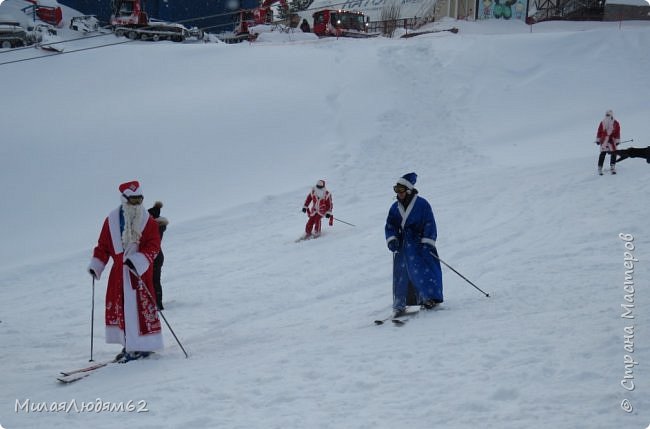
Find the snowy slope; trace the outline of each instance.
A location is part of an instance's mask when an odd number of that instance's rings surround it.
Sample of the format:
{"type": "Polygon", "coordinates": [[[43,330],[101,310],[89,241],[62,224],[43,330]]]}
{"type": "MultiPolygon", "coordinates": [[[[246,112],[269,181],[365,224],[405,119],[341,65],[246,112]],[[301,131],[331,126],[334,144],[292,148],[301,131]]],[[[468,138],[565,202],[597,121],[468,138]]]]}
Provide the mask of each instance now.
{"type": "MultiPolygon", "coordinates": [[[[650,279],[647,175],[649,166],[638,158],[622,162],[617,176],[595,176],[595,127],[606,109],[612,108],[622,124],[623,139],[634,138],[634,146],[649,146],[647,124],[650,27],[638,23],[547,23],[530,28],[520,23],[458,23],[460,34],[441,33],[404,40],[277,40],[251,45],[136,43],[0,66],[2,97],[17,106],[0,117],[4,137],[0,152],[0,177],[6,188],[1,204],[0,330],[3,379],[0,391],[0,424],[6,428],[136,427],[205,428],[507,428],[646,427],[650,421],[648,383],[650,299],[642,286],[650,279]],[[85,365],[90,355],[91,280],[84,270],[104,216],[118,204],[117,184],[136,177],[143,183],[147,205],[160,198],[171,224],[164,238],[166,316],[191,356],[187,360],[165,329],[166,350],[151,359],[103,369],[76,384],[61,386],[53,380],[58,371],[85,365]],[[449,270],[443,267],[446,301],[441,310],[421,316],[402,328],[371,324],[390,312],[391,257],[384,244],[383,227],[396,178],[411,170],[419,173],[418,188],[437,213],[440,257],[492,295],[487,299],[449,270]],[[326,226],[322,239],[296,243],[306,220],[300,209],[308,189],[322,177],[334,195],[334,215],[357,226],[326,226]],[[143,401],[148,412],[26,412],[16,404],[143,401]],[[634,235],[635,320],[622,319],[625,245],[619,233],[634,235]],[[640,363],[632,368],[636,389],[630,393],[621,387],[626,354],[640,363]],[[625,326],[636,326],[633,354],[623,348],[625,326]],[[628,415],[619,405],[627,397],[635,409],[628,415]]],[[[96,284],[95,359],[111,358],[120,348],[103,344],[104,279],[96,284]]]]}

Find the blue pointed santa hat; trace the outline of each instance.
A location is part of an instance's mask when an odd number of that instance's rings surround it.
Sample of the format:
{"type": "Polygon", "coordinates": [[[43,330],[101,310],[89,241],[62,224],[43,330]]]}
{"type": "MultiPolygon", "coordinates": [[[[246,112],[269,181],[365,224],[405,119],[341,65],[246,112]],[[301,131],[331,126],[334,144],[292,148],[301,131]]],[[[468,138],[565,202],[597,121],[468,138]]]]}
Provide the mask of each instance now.
{"type": "Polygon", "coordinates": [[[397,184],[400,184],[406,187],[410,190],[413,190],[417,179],[417,174],[413,172],[404,175],[399,179],[397,180],[397,184]]]}

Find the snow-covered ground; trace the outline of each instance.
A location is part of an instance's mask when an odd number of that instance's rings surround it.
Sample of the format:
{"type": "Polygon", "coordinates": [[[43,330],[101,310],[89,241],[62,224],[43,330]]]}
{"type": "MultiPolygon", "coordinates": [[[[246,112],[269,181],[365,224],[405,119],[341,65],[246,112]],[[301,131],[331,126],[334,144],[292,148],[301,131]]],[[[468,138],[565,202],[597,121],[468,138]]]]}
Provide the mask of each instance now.
{"type": "MultiPolygon", "coordinates": [[[[460,27],[459,34],[444,32],[407,39],[346,40],[278,37],[238,45],[137,42],[15,63],[13,59],[44,55],[35,49],[0,53],[2,108],[0,265],[0,425],[5,428],[422,428],[645,428],[650,422],[650,293],[650,232],[648,224],[648,163],[633,158],[620,163],[617,176],[596,176],[595,130],[606,109],[613,109],[622,126],[622,137],[639,147],[649,146],[650,28],[647,23],[547,23],[529,27],[520,22],[442,22],[433,28],[460,27]],[[165,315],[190,355],[186,360],[165,326],[166,350],[149,359],[105,368],[77,383],[62,386],[54,379],[59,371],[86,365],[90,352],[91,280],[85,271],[103,219],[119,203],[118,184],[133,179],[142,181],[147,208],[158,199],[171,223],[163,241],[165,315]],[[396,178],[412,170],[419,174],[417,187],[434,208],[439,230],[438,249],[443,259],[491,295],[488,299],[443,266],[446,301],[440,310],[417,318],[402,328],[371,323],[391,312],[391,254],[386,250],[383,229],[396,178]],[[325,226],[322,239],[296,243],[307,217],[299,210],[310,187],[322,177],[334,195],[334,215],[357,226],[325,226]],[[36,412],[30,408],[56,408],[98,401],[112,407],[132,401],[141,412],[36,412]],[[626,250],[635,288],[624,287],[626,250]],[[621,318],[628,299],[634,319],[621,318]],[[627,414],[620,405],[626,398],[634,409],[627,414]]],[[[103,342],[104,279],[96,284],[94,358],[110,359],[120,348],[103,342]]],[[[111,36],[66,43],[65,50],[117,40],[111,36]]]]}

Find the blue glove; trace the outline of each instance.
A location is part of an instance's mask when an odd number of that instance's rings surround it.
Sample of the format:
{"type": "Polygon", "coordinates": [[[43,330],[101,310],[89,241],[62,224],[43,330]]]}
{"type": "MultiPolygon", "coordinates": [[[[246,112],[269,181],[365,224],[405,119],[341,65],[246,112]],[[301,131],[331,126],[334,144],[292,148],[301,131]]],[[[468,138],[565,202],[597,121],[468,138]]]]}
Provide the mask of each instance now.
{"type": "Polygon", "coordinates": [[[399,249],[399,245],[398,240],[394,239],[387,243],[388,249],[392,252],[397,252],[399,249]]]}
{"type": "Polygon", "coordinates": [[[133,272],[137,273],[137,271],[133,263],[130,259],[126,259],[124,263],[126,265],[131,269],[133,270],[133,272]]]}

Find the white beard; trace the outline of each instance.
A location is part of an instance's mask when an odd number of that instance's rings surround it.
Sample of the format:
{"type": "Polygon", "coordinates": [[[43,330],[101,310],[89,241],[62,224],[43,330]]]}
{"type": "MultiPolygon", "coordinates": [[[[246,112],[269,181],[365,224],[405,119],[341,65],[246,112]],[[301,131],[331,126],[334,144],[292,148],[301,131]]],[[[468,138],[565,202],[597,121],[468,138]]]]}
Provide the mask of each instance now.
{"type": "Polygon", "coordinates": [[[132,205],[124,202],[122,205],[124,216],[124,222],[125,220],[124,229],[122,235],[122,242],[125,249],[129,248],[131,244],[139,244],[141,233],[139,230],[140,222],[144,211],[142,204],[136,205],[132,205]]]}
{"type": "Polygon", "coordinates": [[[321,188],[313,187],[313,190],[317,198],[321,199],[324,197],[326,190],[325,188],[321,188]]]}
{"type": "Polygon", "coordinates": [[[614,129],[614,118],[612,117],[605,117],[602,122],[603,122],[603,126],[608,135],[611,135],[614,129]]]}

